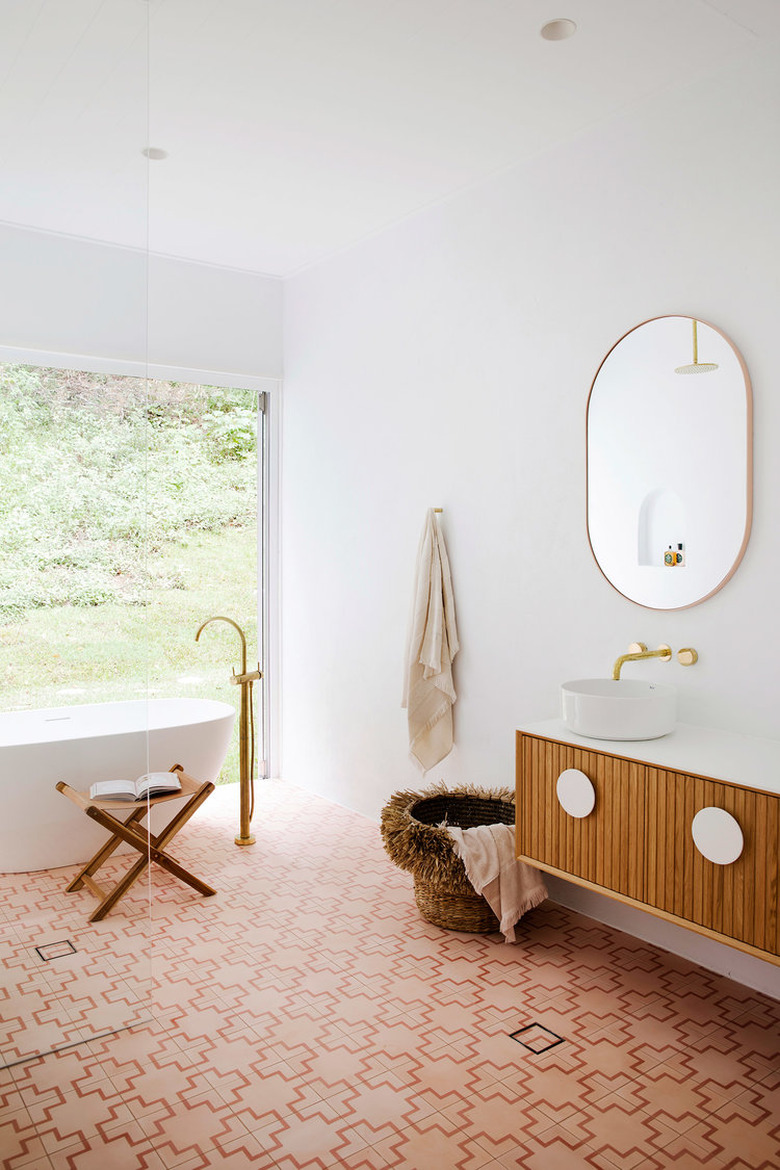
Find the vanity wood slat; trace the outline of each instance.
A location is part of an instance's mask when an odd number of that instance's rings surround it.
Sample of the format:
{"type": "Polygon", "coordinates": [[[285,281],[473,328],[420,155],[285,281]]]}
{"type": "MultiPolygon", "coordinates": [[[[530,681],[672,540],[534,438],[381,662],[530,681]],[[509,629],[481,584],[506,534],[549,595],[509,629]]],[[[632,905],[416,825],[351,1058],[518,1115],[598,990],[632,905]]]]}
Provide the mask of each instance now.
{"type": "Polygon", "coordinates": [[[523,737],[523,761],[518,769],[522,791],[518,789],[518,839],[525,852],[530,849],[539,859],[591,882],[633,897],[640,897],[644,878],[640,862],[644,825],[644,769],[600,754],[530,737],[523,737]],[[557,800],[556,785],[560,773],[569,768],[579,769],[588,775],[596,791],[596,806],[593,813],[581,820],[563,811],[557,800]],[[619,832],[612,831],[614,825],[623,826],[619,832]]]}
{"type": "Polygon", "coordinates": [[[780,963],[780,795],[652,763],[539,735],[535,732],[517,732],[517,856],[542,869],[773,962],[780,963]],[[740,858],[728,865],[714,864],[701,854],[693,841],[691,826],[696,812],[711,805],[733,814],[742,829],[744,845],[740,858]],[[590,778],[597,796],[593,812],[584,818],[572,817],[561,808],[556,795],[557,778],[565,768],[578,768],[590,778]]]}

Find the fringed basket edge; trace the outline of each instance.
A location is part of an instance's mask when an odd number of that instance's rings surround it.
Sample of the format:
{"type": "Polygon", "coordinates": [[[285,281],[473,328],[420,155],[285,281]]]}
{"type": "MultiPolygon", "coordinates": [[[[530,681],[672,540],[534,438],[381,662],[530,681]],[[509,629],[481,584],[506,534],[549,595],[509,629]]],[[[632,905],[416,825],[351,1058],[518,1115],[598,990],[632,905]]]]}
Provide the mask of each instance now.
{"type": "Polygon", "coordinates": [[[421,791],[404,790],[393,794],[382,811],[380,829],[385,850],[396,865],[412,873],[422,883],[449,883],[452,894],[474,895],[474,890],[466,876],[462,861],[455,853],[452,840],[445,828],[416,821],[410,810],[422,801],[437,796],[474,798],[514,805],[515,793],[509,788],[488,789],[473,783],[451,787],[440,781],[421,791]]]}

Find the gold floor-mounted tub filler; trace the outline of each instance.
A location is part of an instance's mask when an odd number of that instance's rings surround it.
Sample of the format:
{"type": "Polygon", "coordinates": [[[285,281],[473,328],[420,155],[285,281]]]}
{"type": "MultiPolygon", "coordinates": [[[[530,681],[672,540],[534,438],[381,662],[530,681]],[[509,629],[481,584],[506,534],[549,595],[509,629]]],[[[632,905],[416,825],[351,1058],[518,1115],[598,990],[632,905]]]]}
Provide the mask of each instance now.
{"type": "Polygon", "coordinates": [[[239,835],[235,837],[235,844],[242,846],[255,844],[255,837],[249,832],[254,809],[254,721],[252,699],[252,688],[254,681],[262,679],[262,674],[259,668],[247,672],[247,656],[246,639],[241,628],[233,619],[217,615],[206,620],[198,629],[195,637],[196,643],[206,625],[215,621],[224,621],[235,628],[241,640],[242,653],[240,674],[233,672],[230,682],[241,687],[239,734],[240,825],[239,835]]]}

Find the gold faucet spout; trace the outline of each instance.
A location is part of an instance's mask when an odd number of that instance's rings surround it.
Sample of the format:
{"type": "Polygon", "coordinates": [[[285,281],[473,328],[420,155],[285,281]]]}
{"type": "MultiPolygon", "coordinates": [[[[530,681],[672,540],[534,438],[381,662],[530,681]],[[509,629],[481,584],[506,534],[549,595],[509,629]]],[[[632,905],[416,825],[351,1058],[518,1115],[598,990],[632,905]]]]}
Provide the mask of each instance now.
{"type": "Polygon", "coordinates": [[[620,680],[621,669],[626,662],[657,658],[666,661],[671,660],[672,654],[671,647],[662,643],[657,650],[649,651],[643,643],[634,643],[627,653],[620,656],[616,659],[613,669],[612,676],[613,680],[620,680]]]}
{"type": "Polygon", "coordinates": [[[232,618],[216,615],[204,621],[198,629],[195,636],[196,643],[198,641],[201,633],[206,626],[212,622],[219,621],[224,621],[233,626],[237,631],[241,640],[242,652],[242,661],[241,674],[246,676],[247,670],[247,652],[245,635],[239,625],[232,618]]]}

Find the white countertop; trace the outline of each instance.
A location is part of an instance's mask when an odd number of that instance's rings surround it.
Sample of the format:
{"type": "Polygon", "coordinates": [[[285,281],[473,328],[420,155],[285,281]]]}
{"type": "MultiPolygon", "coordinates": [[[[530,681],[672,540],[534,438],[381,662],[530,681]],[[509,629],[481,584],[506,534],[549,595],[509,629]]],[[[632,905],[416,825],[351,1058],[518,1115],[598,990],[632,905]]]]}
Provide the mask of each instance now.
{"type": "Polygon", "coordinates": [[[658,739],[637,741],[620,741],[593,739],[571,732],[559,717],[519,726],[519,730],[532,735],[555,740],[587,750],[606,753],[664,768],[735,783],[760,791],[780,795],[780,740],[754,737],[717,729],[681,723],[669,734],[658,739]]]}

